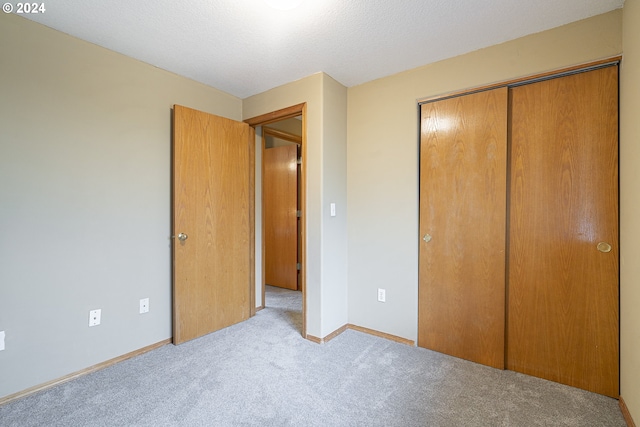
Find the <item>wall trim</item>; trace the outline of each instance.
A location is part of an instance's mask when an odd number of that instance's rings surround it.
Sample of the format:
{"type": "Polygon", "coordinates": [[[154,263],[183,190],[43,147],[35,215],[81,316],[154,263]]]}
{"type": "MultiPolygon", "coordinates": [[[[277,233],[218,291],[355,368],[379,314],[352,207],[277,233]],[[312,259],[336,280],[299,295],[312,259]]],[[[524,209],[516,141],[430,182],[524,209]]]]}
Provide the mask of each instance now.
{"type": "Polygon", "coordinates": [[[619,406],[628,427],[636,427],[636,425],[621,395],[619,398],[619,406]]]}
{"type": "Polygon", "coordinates": [[[0,405],[34,394],[83,376],[111,366],[126,360],[140,355],[156,349],[172,342],[172,338],[169,338],[139,349],[81,370],[77,371],[56,379],[31,387],[19,392],[0,398],[0,405]]]}
{"type": "Polygon", "coordinates": [[[316,337],[312,335],[307,334],[305,338],[317,344],[323,344],[327,342],[336,337],[345,331],[348,327],[349,326],[345,324],[323,338],[316,337]]]}
{"type": "Polygon", "coordinates": [[[415,342],[412,340],[386,333],[371,329],[351,324],[349,324],[347,328],[354,330],[372,335],[386,339],[410,346],[415,346],[415,342]]]}
{"type": "Polygon", "coordinates": [[[323,344],[327,342],[349,329],[364,333],[382,338],[410,346],[415,346],[415,342],[412,340],[386,333],[364,327],[351,324],[346,324],[336,330],[323,338],[316,337],[311,335],[306,335],[306,339],[318,344],[323,344]]]}
{"type": "Polygon", "coordinates": [[[323,344],[324,342],[322,338],[316,337],[312,335],[308,334],[305,336],[305,340],[306,339],[317,344],[323,344]]]}

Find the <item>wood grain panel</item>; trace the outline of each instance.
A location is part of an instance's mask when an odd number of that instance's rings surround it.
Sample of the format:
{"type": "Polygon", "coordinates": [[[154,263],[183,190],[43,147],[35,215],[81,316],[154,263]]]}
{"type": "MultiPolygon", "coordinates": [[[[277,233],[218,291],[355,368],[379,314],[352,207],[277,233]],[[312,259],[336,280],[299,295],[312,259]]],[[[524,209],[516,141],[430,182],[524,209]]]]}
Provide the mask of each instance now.
{"type": "Polygon", "coordinates": [[[619,396],[618,337],[618,96],[617,66],[512,88],[510,93],[511,109],[510,237],[509,244],[509,295],[507,365],[510,369],[614,397],[619,396]],[[613,246],[610,253],[602,253],[595,248],[602,240],[613,246]]]}
{"type": "Polygon", "coordinates": [[[298,242],[297,234],[298,224],[297,212],[298,200],[298,184],[297,145],[292,144],[278,147],[269,148],[264,151],[264,180],[263,185],[264,217],[265,259],[265,282],[270,285],[294,290],[298,288],[297,282],[298,242]]]}
{"type": "Polygon", "coordinates": [[[419,261],[419,320],[418,345],[451,355],[498,368],[504,368],[506,172],[507,110],[507,88],[499,89],[423,104],[421,109],[420,190],[420,235],[432,235],[430,243],[420,240],[419,261]]]}
{"type": "Polygon", "coordinates": [[[250,313],[250,297],[252,249],[252,208],[251,157],[252,132],[246,124],[176,105],[174,109],[173,172],[173,236],[183,233],[189,235],[185,242],[173,239],[173,313],[174,343],[181,343],[239,322],[248,318],[250,313]]]}

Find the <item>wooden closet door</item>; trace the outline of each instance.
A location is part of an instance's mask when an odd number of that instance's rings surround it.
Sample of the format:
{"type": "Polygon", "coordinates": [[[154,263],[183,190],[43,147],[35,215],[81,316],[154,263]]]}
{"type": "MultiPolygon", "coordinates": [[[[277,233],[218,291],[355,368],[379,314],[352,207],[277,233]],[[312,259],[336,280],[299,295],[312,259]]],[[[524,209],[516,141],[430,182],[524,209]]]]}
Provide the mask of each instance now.
{"type": "Polygon", "coordinates": [[[509,234],[507,368],[614,397],[619,396],[618,336],[618,67],[602,69],[517,87],[510,90],[511,116],[510,230],[509,234]]]}
{"type": "Polygon", "coordinates": [[[507,102],[508,94],[506,87],[429,103],[421,105],[420,192],[419,306],[418,345],[443,353],[502,369],[504,365],[505,307],[505,262],[507,102]]]}

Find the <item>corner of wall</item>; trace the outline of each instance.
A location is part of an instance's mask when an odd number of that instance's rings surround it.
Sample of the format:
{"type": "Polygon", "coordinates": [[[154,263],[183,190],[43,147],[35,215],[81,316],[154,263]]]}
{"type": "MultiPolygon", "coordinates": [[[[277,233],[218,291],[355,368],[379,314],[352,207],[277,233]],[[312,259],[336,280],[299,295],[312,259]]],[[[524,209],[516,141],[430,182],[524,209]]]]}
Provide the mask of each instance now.
{"type": "Polygon", "coordinates": [[[322,156],[323,160],[322,175],[322,233],[323,237],[322,248],[323,271],[322,284],[322,336],[332,333],[347,323],[348,319],[347,260],[347,162],[346,158],[347,124],[347,88],[327,74],[322,72],[322,156]],[[331,214],[331,206],[335,206],[335,216],[331,214]]]}
{"type": "Polygon", "coordinates": [[[620,129],[620,256],[620,327],[621,395],[631,416],[636,422],[640,421],[640,313],[640,266],[636,261],[640,256],[640,201],[638,195],[640,184],[640,175],[637,167],[640,162],[640,123],[637,118],[640,113],[640,40],[637,33],[640,26],[640,2],[636,0],[626,0],[623,9],[623,58],[621,66],[620,129]]]}

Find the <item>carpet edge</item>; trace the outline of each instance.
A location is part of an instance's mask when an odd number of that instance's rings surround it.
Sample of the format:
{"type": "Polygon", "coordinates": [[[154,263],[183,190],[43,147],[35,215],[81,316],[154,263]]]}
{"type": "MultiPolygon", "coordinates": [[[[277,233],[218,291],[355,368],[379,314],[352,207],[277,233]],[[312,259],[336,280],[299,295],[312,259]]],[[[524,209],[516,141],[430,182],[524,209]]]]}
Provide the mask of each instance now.
{"type": "Polygon", "coordinates": [[[156,349],[172,342],[172,337],[158,342],[97,364],[52,380],[0,398],[0,406],[8,403],[48,389],[58,385],[108,367],[156,349]]]}

